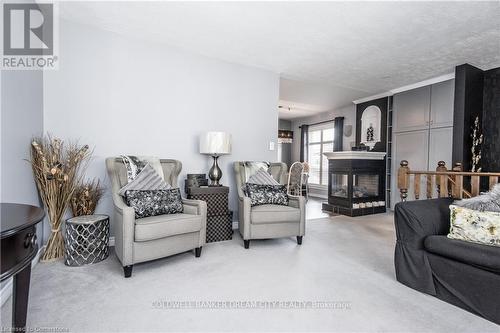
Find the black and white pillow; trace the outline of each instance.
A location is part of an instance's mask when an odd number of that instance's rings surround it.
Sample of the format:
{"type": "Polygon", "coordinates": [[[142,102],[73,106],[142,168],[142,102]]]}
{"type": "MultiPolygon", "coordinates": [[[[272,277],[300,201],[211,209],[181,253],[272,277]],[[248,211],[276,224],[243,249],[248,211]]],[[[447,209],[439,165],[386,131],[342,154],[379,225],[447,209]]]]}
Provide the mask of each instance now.
{"type": "Polygon", "coordinates": [[[183,208],[181,195],[179,187],[174,189],[164,190],[127,190],[125,193],[126,204],[134,209],[135,213],[135,219],[166,214],[174,214],[183,212],[183,208]]]}
{"type": "Polygon", "coordinates": [[[255,206],[269,204],[279,205],[283,205],[288,206],[289,202],[289,199],[285,185],[263,185],[257,184],[247,183],[245,187],[246,189],[245,194],[250,198],[252,207],[255,206]]]}
{"type": "Polygon", "coordinates": [[[119,190],[118,195],[125,196],[126,191],[131,190],[166,190],[171,189],[171,185],[166,183],[160,176],[154,168],[148,163],[142,169],[139,174],[137,174],[133,180],[129,182],[119,190]]]}
{"type": "Polygon", "coordinates": [[[263,185],[280,185],[268,172],[268,171],[263,168],[260,168],[256,173],[249,177],[247,183],[263,185]]]}
{"type": "Polygon", "coordinates": [[[163,180],[163,172],[160,160],[158,157],[148,156],[121,155],[121,157],[126,169],[128,182],[130,182],[135,179],[135,178],[142,170],[148,163],[160,176],[163,180]]]}
{"type": "Polygon", "coordinates": [[[246,161],[245,163],[244,161],[244,168],[245,182],[248,182],[248,179],[260,169],[262,168],[266,170],[270,167],[270,163],[268,162],[267,162],[246,161]]]}

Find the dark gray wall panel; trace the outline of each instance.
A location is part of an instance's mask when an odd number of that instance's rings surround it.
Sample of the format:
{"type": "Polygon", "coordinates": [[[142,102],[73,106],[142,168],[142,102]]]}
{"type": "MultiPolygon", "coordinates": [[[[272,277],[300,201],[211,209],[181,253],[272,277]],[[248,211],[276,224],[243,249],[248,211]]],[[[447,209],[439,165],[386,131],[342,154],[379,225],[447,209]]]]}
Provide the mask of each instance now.
{"type": "Polygon", "coordinates": [[[483,107],[483,71],[475,67],[467,64],[456,67],[455,74],[454,118],[453,145],[453,152],[452,156],[453,164],[458,162],[462,163],[464,170],[470,171],[471,166],[471,154],[470,150],[471,144],[470,129],[476,117],[481,115],[483,107]]]}
{"type": "Polygon", "coordinates": [[[500,68],[484,71],[483,111],[483,130],[484,142],[482,152],[482,163],[483,171],[489,171],[496,172],[500,171],[500,68]]]}

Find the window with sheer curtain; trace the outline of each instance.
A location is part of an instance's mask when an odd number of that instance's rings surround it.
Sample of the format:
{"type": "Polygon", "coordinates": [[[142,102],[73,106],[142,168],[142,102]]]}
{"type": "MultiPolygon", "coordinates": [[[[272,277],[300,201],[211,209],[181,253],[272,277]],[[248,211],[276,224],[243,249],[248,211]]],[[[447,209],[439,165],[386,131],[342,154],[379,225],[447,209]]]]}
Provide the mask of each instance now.
{"type": "Polygon", "coordinates": [[[308,134],[308,154],[307,159],[310,168],[309,175],[309,184],[328,185],[328,159],[323,154],[323,152],[333,152],[333,142],[334,134],[333,121],[332,123],[324,124],[320,126],[310,126],[308,134]]]}

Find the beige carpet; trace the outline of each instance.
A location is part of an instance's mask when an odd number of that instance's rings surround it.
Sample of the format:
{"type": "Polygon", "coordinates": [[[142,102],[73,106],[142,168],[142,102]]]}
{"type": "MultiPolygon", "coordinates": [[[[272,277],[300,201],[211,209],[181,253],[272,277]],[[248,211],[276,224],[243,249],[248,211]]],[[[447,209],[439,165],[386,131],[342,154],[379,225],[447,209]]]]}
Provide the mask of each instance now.
{"type": "MultiPolygon", "coordinates": [[[[54,327],[76,331],[119,331],[293,331],[376,332],[500,332],[499,326],[451,305],[403,286],[395,280],[393,266],[394,230],[391,214],[356,218],[338,216],[308,221],[304,245],[298,246],[293,238],[252,242],[249,251],[243,248],[241,238],[236,234],[232,241],[208,244],[203,249],[202,258],[195,258],[193,253],[186,253],[153,262],[134,266],[133,278],[123,279],[121,266],[113,255],[104,262],[87,267],[69,268],[60,263],[38,264],[33,271],[28,323],[30,327],[54,327]],[[202,309],[174,309],[166,307],[176,305],[175,301],[198,301],[202,309]],[[280,308],[241,308],[245,305],[276,306],[280,308]],[[328,309],[310,308],[323,303],[299,303],[324,301],[328,309]],[[240,306],[231,309],[223,306],[240,306]]],[[[2,327],[10,320],[10,305],[2,307],[2,327]]]]}

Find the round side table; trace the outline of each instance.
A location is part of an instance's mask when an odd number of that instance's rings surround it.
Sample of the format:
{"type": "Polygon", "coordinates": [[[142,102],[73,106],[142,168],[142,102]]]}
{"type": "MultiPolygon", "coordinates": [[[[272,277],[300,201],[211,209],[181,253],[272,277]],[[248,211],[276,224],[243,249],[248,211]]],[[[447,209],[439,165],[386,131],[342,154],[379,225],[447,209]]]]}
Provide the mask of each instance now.
{"type": "Polygon", "coordinates": [[[109,243],[109,216],[105,215],[85,215],[71,218],[66,220],[65,241],[65,265],[70,266],[80,266],[99,262],[107,258],[109,254],[108,241],[109,243]]]}

